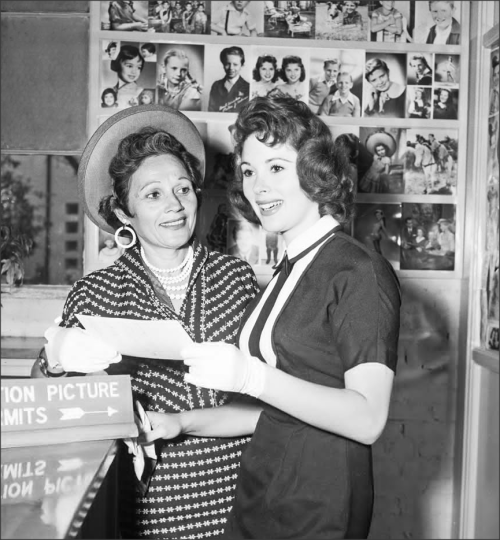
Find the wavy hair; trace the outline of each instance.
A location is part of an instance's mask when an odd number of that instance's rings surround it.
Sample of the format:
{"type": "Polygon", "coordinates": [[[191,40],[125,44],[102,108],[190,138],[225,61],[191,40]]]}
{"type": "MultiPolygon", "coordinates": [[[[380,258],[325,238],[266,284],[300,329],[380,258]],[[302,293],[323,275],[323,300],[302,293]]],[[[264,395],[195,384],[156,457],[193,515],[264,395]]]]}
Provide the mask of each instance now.
{"type": "Polygon", "coordinates": [[[244,143],[251,135],[255,135],[259,141],[271,147],[285,143],[297,151],[297,159],[296,168],[300,187],[311,200],[318,203],[320,216],[331,215],[343,224],[350,220],[354,211],[353,183],[349,176],[349,157],[345,144],[334,142],[329,128],[305,103],[289,96],[255,97],[243,107],[231,129],[232,135],[235,142],[235,174],[229,185],[228,195],[230,201],[243,217],[254,223],[260,224],[259,219],[253,210],[243,191],[243,177],[240,166],[244,143]]]}
{"type": "Polygon", "coordinates": [[[187,151],[183,144],[168,132],[152,127],[145,127],[139,131],[131,134],[122,139],[114,156],[109,164],[109,174],[112,180],[113,189],[112,194],[105,197],[99,203],[99,213],[111,227],[116,229],[122,225],[115,214],[115,209],[121,209],[128,217],[133,217],[128,205],[132,176],[147,158],[163,155],[171,155],[180,160],[184,166],[193,184],[198,201],[198,207],[201,203],[203,178],[199,169],[200,163],[196,157],[187,151]]]}
{"type": "Polygon", "coordinates": [[[273,65],[275,72],[271,82],[276,82],[279,77],[278,70],[277,61],[275,57],[271,55],[264,55],[258,57],[255,68],[253,70],[252,74],[254,80],[258,82],[261,81],[260,69],[264,63],[269,63],[273,65]]]}

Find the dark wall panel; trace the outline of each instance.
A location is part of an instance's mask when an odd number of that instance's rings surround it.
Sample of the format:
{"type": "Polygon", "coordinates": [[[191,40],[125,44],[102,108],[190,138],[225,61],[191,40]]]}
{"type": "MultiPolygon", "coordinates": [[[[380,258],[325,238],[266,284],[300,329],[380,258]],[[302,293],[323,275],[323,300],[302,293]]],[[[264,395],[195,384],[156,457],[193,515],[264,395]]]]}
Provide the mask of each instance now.
{"type": "Polygon", "coordinates": [[[88,97],[89,33],[89,17],[82,15],[64,16],[47,15],[35,16],[2,15],[1,28],[1,150],[36,150],[45,152],[60,151],[74,152],[83,150],[86,140],[86,130],[88,97]]]}

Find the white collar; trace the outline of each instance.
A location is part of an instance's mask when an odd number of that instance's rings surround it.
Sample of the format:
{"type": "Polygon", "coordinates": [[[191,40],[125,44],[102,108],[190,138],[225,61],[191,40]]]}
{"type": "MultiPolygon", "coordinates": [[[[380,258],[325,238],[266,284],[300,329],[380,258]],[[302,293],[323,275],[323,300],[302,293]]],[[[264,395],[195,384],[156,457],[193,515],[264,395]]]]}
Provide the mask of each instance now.
{"type": "Polygon", "coordinates": [[[345,98],[343,98],[340,94],[338,90],[334,93],[332,100],[339,100],[343,103],[350,102],[348,103],[354,104],[354,100],[352,98],[352,93],[349,93],[347,97],[345,98]]]}
{"type": "Polygon", "coordinates": [[[329,215],[325,215],[319,219],[316,223],[293,240],[285,249],[289,259],[295,257],[310,246],[335,227],[339,225],[336,219],[329,215]]]}

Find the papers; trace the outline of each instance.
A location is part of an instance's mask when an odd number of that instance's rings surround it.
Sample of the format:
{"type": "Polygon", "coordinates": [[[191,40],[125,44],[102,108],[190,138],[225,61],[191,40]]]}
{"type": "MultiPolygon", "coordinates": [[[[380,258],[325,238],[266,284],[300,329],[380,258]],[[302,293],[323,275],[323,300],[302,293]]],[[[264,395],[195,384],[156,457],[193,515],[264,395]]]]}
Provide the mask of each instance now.
{"type": "Polygon", "coordinates": [[[167,320],[157,321],[144,321],[120,318],[97,317],[85,315],[76,315],[79,320],[89,334],[102,340],[122,354],[132,356],[156,359],[181,360],[180,351],[185,347],[193,343],[190,337],[179,322],[167,320]]]}

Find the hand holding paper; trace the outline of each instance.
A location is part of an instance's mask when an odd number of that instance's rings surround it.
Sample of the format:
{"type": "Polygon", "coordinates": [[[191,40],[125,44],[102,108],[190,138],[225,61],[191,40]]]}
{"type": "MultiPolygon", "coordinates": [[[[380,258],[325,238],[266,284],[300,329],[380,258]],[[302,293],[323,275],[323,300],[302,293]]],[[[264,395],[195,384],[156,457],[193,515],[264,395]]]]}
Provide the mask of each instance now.
{"type": "Polygon", "coordinates": [[[110,363],[115,363],[120,361],[122,357],[116,350],[108,345],[104,342],[80,328],[65,328],[57,326],[51,326],[46,331],[44,336],[47,340],[45,347],[46,353],[50,364],[53,365],[59,363],[65,371],[70,372],[90,373],[102,371],[109,367],[110,363]]]}

